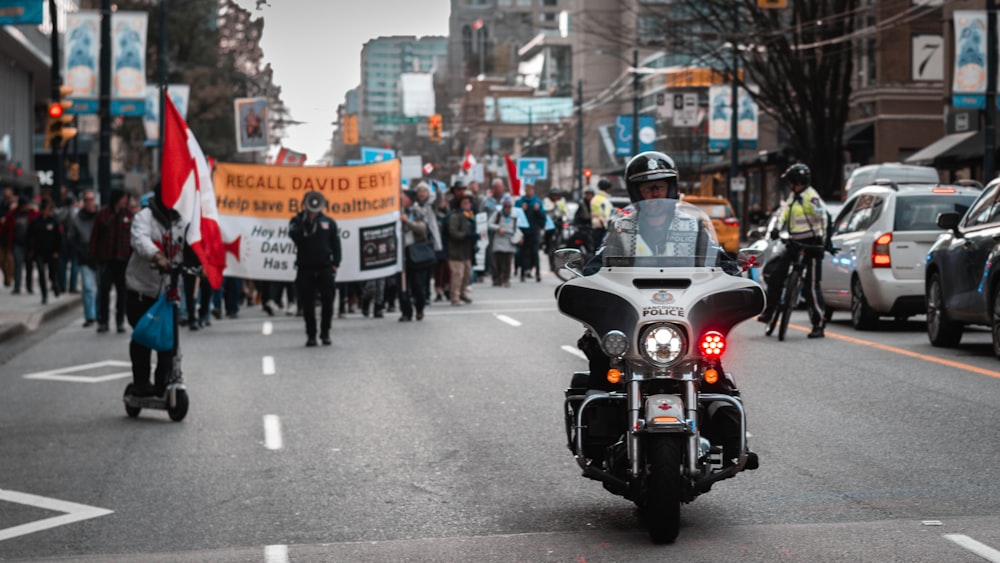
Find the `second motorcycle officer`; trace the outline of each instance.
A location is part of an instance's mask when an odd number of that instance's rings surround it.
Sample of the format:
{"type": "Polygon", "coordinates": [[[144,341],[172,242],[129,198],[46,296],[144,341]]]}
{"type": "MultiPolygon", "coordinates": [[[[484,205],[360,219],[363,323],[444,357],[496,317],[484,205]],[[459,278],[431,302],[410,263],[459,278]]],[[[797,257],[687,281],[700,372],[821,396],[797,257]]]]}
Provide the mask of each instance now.
{"type": "Polygon", "coordinates": [[[335,276],[341,261],[341,247],[338,229],[335,221],[323,213],[327,203],[325,198],[321,193],[313,191],[305,194],[302,204],[304,210],[291,219],[289,225],[289,235],[297,248],[296,271],[296,284],[299,306],[305,321],[307,337],[306,347],[317,346],[317,331],[315,307],[316,294],[320,296],[321,312],[319,331],[320,339],[324,345],[331,345],[330,332],[333,314],[333,301],[335,289],[335,276]]]}

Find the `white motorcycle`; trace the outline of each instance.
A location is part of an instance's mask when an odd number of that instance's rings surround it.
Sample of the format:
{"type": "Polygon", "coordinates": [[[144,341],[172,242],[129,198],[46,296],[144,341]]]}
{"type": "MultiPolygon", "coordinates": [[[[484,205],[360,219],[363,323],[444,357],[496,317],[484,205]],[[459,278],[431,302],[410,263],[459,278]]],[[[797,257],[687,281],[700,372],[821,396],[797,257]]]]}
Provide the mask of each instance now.
{"type": "Polygon", "coordinates": [[[738,274],[759,264],[760,250],[742,249],[735,260],[722,252],[709,218],[693,205],[674,200],[646,200],[621,210],[608,230],[603,252],[585,267],[578,249],[558,250],[559,264],[577,276],[559,287],[556,295],[560,312],[584,324],[607,363],[607,373],[576,372],[565,396],[565,416],[568,445],[586,477],[601,481],[606,489],[637,503],[652,539],[658,543],[670,543],[678,536],[681,505],[708,491],[715,482],[756,467],[757,459],[747,448],[745,412],[732,376],[724,371],[721,362],[731,327],[762,312],[766,298],[758,283],[738,274]]]}

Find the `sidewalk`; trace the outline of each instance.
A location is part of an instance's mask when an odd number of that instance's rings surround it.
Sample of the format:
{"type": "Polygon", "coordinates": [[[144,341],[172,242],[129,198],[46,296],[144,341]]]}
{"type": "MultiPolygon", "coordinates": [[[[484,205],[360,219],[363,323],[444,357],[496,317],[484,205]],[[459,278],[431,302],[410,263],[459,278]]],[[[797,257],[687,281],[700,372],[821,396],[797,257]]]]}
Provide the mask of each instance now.
{"type": "MultiPolygon", "coordinates": [[[[12,294],[12,288],[0,286],[0,342],[4,342],[21,334],[35,330],[44,322],[71,310],[82,303],[80,294],[63,293],[57,298],[49,291],[48,305],[41,305],[41,293],[36,286],[33,294],[27,294],[22,286],[22,292],[18,295],[12,294]]],[[[80,318],[82,324],[83,315],[81,311],[80,318]]]]}

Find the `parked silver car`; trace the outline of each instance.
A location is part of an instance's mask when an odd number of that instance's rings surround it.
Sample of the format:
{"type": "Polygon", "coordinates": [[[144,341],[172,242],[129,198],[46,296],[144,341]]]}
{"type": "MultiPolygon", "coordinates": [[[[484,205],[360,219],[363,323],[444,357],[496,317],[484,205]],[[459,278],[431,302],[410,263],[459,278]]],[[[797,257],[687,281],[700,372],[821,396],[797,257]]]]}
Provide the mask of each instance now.
{"type": "Polygon", "coordinates": [[[858,330],[872,329],[882,315],[900,319],[926,313],[924,269],[929,250],[943,230],[935,224],[939,213],[964,213],[980,193],[979,189],[969,186],[930,184],[897,184],[893,182],[881,182],[860,189],[848,200],[834,221],[831,237],[832,245],[840,250],[837,255],[826,254],[823,262],[821,287],[829,315],[836,310],[850,310],[852,325],[858,330]]]}

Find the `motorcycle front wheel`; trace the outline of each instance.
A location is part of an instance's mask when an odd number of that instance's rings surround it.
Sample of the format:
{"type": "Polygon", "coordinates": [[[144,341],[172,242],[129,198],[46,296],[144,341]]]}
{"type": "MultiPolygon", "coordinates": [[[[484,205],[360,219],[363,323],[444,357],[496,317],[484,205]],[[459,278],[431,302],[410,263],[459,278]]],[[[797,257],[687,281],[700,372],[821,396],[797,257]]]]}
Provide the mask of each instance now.
{"type": "Polygon", "coordinates": [[[681,469],[683,458],[684,437],[679,436],[665,435],[650,435],[647,440],[647,481],[644,514],[648,531],[654,543],[672,543],[679,533],[682,490],[681,469]]]}

